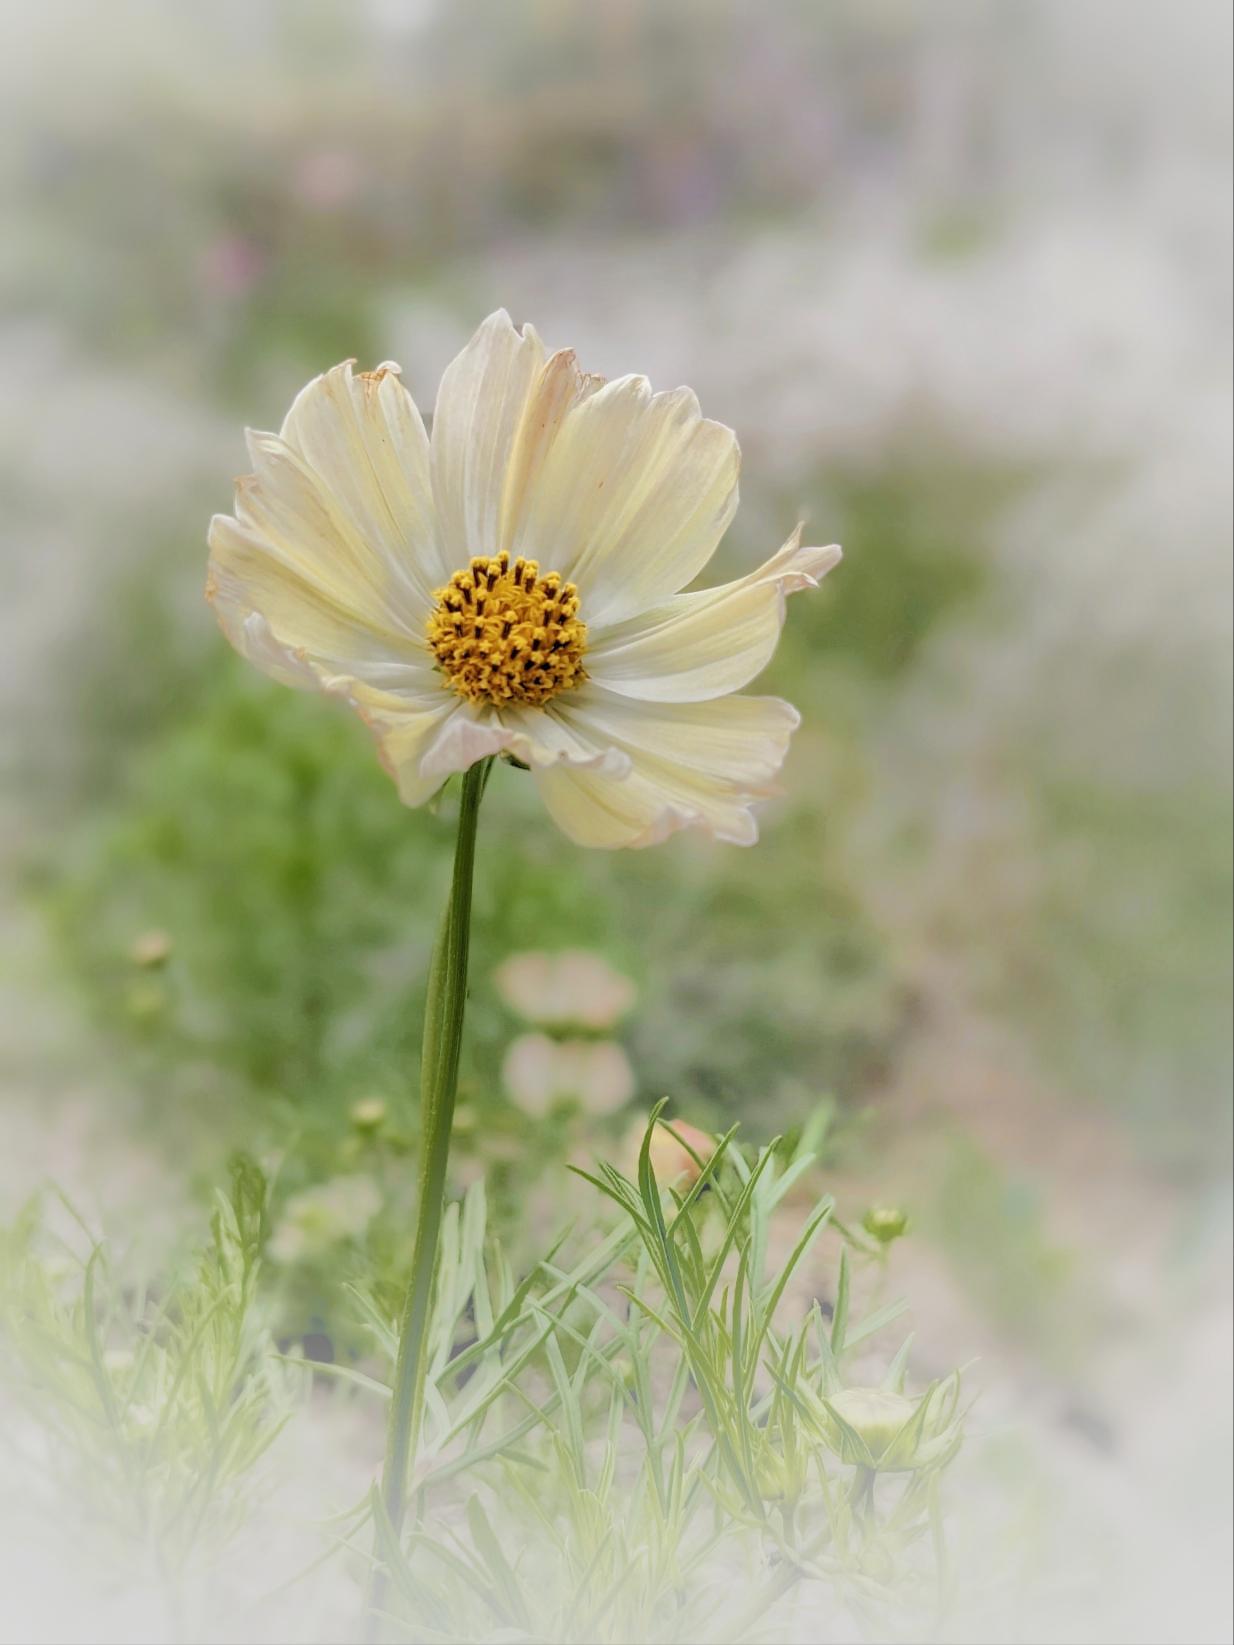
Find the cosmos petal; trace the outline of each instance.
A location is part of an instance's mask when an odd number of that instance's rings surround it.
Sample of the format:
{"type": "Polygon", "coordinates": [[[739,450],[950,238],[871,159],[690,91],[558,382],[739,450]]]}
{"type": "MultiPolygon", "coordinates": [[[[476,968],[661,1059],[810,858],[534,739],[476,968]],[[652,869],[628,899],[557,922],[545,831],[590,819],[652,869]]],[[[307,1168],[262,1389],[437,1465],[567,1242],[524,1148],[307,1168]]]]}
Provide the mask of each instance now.
{"type": "Polygon", "coordinates": [[[353,680],[335,680],[328,687],[347,697],[368,725],[406,804],[421,803],[405,797],[416,792],[426,798],[450,776],[489,756],[507,752],[536,771],[567,763],[595,769],[610,775],[622,776],[630,769],[630,758],[615,747],[597,744],[558,719],[543,712],[512,705],[476,707],[433,684],[427,690],[386,690],[353,680]]]}
{"type": "Polygon", "coordinates": [[[740,453],[734,433],[722,425],[702,418],[696,398],[688,388],[654,395],[645,377],[630,376],[611,382],[570,407],[546,456],[509,547],[577,584],[589,624],[614,623],[677,591],[693,579],[709,559],[735,511],[740,453]]]}
{"type": "Polygon", "coordinates": [[[385,562],[390,574],[403,579],[425,604],[448,574],[438,540],[431,481],[429,443],[418,408],[400,380],[398,366],[389,362],[372,371],[355,374],[347,361],[313,380],[297,396],[282,426],[281,439],[317,477],[358,538],[385,562]]]}
{"type": "Polygon", "coordinates": [[[383,624],[362,584],[318,571],[309,555],[286,553],[266,535],[226,515],[213,518],[209,534],[211,554],[206,593],[224,632],[239,652],[282,683],[307,688],[334,674],[404,682],[413,677],[428,683],[433,680],[425,647],[383,624]]]}
{"type": "Polygon", "coordinates": [[[554,820],[578,844],[611,848],[656,844],[678,829],[698,825],[720,840],[751,845],[757,838],[757,824],[749,806],[770,791],[800,717],[791,706],[777,699],[739,697],[697,704],[650,704],[619,697],[591,685],[555,706],[564,719],[598,746],[614,746],[630,758],[630,772],[614,780],[603,771],[562,765],[536,774],[541,795],[554,820]]]}
{"type": "Polygon", "coordinates": [[[800,525],[785,545],[761,567],[745,577],[713,589],[679,595],[621,623],[592,631],[586,661],[589,676],[599,685],[617,693],[649,701],[687,702],[711,699],[743,688],[768,664],[783,626],[786,594],[815,586],[842,556],[838,547],[800,547],[800,525]]]}
{"type": "Polygon", "coordinates": [[[347,695],[374,737],[383,766],[395,782],[400,799],[411,808],[429,799],[450,773],[424,769],[425,755],[442,733],[458,702],[441,691],[434,695],[415,695],[379,690],[362,683],[354,683],[347,695]]]}
{"type": "Polygon", "coordinates": [[[546,350],[532,327],[517,331],[504,308],[489,316],[443,374],[436,401],[431,446],[432,485],[446,561],[446,573],[464,567],[472,556],[497,553],[507,475],[530,399],[543,371],[546,350]]]}

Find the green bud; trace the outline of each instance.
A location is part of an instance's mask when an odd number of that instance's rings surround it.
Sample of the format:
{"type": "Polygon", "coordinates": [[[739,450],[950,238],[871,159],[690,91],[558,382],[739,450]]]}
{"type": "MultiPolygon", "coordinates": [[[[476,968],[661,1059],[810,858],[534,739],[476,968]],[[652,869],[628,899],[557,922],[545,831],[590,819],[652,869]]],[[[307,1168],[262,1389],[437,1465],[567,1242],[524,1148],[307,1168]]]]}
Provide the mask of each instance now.
{"type": "Polygon", "coordinates": [[[351,1107],[349,1116],[353,1125],[360,1131],[375,1131],[383,1124],[387,1113],[387,1106],[383,1098],[371,1096],[357,1100],[351,1107]]]}
{"type": "Polygon", "coordinates": [[[881,1471],[910,1471],[944,1465],[954,1455],[962,1439],[958,1413],[959,1379],[955,1374],[916,1399],[882,1388],[850,1388],[824,1401],[823,1433],[832,1450],[844,1463],[881,1471]]]}
{"type": "Polygon", "coordinates": [[[868,1458],[859,1454],[859,1448],[839,1424],[840,1453],[845,1461],[879,1464],[916,1410],[916,1403],[905,1396],[881,1389],[855,1388],[838,1393],[829,1402],[832,1411],[857,1437],[868,1453],[868,1458]]]}
{"type": "Polygon", "coordinates": [[[765,1501],[774,1502],[795,1501],[800,1494],[800,1486],[785,1458],[772,1448],[767,1447],[758,1458],[755,1468],[755,1481],[758,1492],[765,1501]]]}
{"type": "Polygon", "coordinates": [[[909,1225],[908,1213],[900,1207],[884,1205],[874,1205],[867,1210],[862,1220],[862,1225],[866,1232],[881,1245],[888,1246],[907,1232],[909,1225]]]}

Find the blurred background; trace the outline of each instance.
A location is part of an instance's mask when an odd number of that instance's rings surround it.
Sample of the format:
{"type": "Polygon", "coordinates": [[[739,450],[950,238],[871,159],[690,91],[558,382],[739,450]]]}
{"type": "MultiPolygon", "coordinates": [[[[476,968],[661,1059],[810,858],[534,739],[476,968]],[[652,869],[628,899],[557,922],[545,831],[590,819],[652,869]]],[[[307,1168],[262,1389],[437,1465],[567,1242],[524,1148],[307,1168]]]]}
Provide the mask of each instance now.
{"type": "Polygon", "coordinates": [[[784,787],[750,853],[679,837],[656,851],[612,857],[563,847],[515,771],[497,772],[480,869],[459,1179],[483,1171],[518,1243],[518,1206],[539,1236],[560,1218],[564,1159],[613,1150],[660,1095],[688,1122],[763,1140],[827,1108],[830,1176],[843,1205],[903,1204],[915,1230],[894,1258],[928,1361],[980,1360],[971,1489],[998,1492],[1034,1572],[1028,1638],[1228,1638],[1230,1070],[1230,9],[1220,1],[908,0],[217,0],[3,5],[0,294],[4,734],[0,802],[5,1216],[47,1178],[126,1242],[174,1242],[239,1146],[278,1160],[287,1332],[329,1352],[328,1276],[405,1226],[380,1212],[410,1175],[420,991],[451,843],[449,816],[401,809],[357,721],[245,671],[217,635],[203,601],[206,524],[245,467],[241,426],[276,427],[299,385],[340,358],[395,359],[426,410],[443,365],[496,305],[601,373],[688,384],[742,438],[744,501],[717,568],[732,575],[766,557],[797,520],[847,556],[819,594],[796,602],[764,685],[803,709],[784,787]],[[1149,1569],[1173,1571],[1167,1634],[1149,1569]]]}

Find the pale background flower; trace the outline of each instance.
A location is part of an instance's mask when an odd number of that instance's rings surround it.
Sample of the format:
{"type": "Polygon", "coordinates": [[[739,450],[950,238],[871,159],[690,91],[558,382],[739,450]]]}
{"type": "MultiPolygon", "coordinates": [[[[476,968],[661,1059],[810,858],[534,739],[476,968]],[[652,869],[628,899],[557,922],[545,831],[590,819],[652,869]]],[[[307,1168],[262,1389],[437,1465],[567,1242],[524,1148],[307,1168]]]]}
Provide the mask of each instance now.
{"type": "Polygon", "coordinates": [[[511,1042],[502,1064],[502,1078],[510,1098],[528,1114],[540,1118],[561,1102],[575,1103],[589,1116],[602,1117],[618,1110],[630,1100],[637,1085],[627,1055],[615,1041],[554,1039],[539,1033],[519,1035],[511,1042]]]}
{"type": "Polygon", "coordinates": [[[511,955],[494,972],[494,982],[507,1005],[528,1022],[543,1025],[575,1025],[597,1030],[612,1028],[633,1006],[637,991],[632,981],[613,968],[601,954],[590,950],[565,949],[556,951],[529,951],[511,955]]]}

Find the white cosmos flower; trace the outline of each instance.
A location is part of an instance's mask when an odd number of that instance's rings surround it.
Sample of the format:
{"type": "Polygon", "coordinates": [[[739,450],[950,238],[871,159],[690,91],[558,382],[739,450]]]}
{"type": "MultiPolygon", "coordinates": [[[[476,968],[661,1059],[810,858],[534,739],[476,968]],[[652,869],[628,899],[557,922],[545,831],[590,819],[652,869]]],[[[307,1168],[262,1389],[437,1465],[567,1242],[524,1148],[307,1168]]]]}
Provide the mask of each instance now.
{"type": "Polygon", "coordinates": [[[788,593],[814,585],[839,560],[840,549],[801,547],[800,530],[758,571],[714,589],[682,593],[709,561],[736,508],[739,450],[732,430],[704,418],[690,389],[654,394],[643,376],[604,380],[581,373],[570,350],[550,355],[530,325],[519,332],[501,310],[488,318],[442,376],[430,440],[395,365],[358,375],[347,362],[315,379],[297,396],[279,434],[248,433],[254,474],[237,482],[234,515],[213,518],[208,593],[226,636],[241,653],[281,682],[344,696],[366,720],[405,804],[423,803],[449,775],[500,751],[527,763],[550,814],[573,841],[596,847],[642,846],[694,824],[723,840],[749,845],[758,837],[750,803],[770,792],[799,715],[778,698],[731,696],[761,671],[775,649],[788,593]]]}

